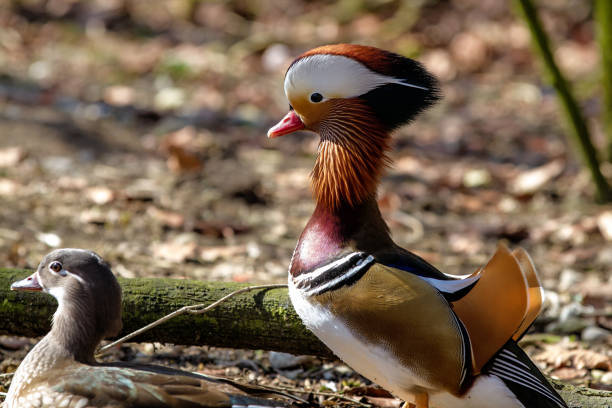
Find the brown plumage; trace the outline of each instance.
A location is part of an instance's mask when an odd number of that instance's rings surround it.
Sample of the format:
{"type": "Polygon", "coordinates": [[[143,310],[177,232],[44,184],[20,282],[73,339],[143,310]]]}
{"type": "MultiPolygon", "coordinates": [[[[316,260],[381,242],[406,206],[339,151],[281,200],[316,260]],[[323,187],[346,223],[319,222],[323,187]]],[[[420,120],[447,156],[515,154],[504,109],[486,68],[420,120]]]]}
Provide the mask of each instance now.
{"type": "Polygon", "coordinates": [[[567,406],[516,343],[535,319],[541,307],[542,299],[535,269],[524,250],[512,252],[501,246],[490,262],[477,273],[463,279],[442,273],[422,259],[394,243],[376,204],[376,188],[386,164],[390,132],[409,121],[439,98],[436,80],[417,62],[383,50],[359,45],[337,44],[313,49],[299,56],[290,66],[285,77],[285,91],[291,107],[290,113],[267,133],[269,137],[277,137],[303,129],[314,131],[322,138],[313,174],[312,183],[317,205],[296,246],[289,270],[289,292],[293,305],[305,324],[341,358],[360,373],[421,408],[431,405],[436,408],[488,408],[493,404],[499,408],[558,408],[567,406]]]}
{"type": "Polygon", "coordinates": [[[58,299],[58,309],[54,315],[51,331],[28,354],[16,371],[3,406],[7,408],[73,408],[96,407],[131,408],[181,408],[266,406],[287,407],[285,402],[253,397],[246,393],[263,394],[268,391],[247,385],[229,384],[229,380],[211,378],[201,375],[163,367],[122,363],[97,363],[94,358],[94,351],[103,337],[116,335],[121,327],[121,289],[107,264],[94,252],[75,249],[60,249],[52,252],[45,257],[33,275],[12,285],[10,289],[25,291],[46,291],[58,299]]]}
{"type": "Polygon", "coordinates": [[[319,154],[312,173],[312,185],[315,198],[318,202],[332,209],[338,209],[343,202],[353,206],[364,201],[375,190],[386,164],[390,163],[386,153],[389,147],[389,138],[387,133],[377,121],[368,120],[372,115],[366,104],[356,99],[345,100],[333,98],[330,102],[330,110],[328,115],[321,121],[319,131],[321,135],[321,142],[319,146],[319,154]]]}

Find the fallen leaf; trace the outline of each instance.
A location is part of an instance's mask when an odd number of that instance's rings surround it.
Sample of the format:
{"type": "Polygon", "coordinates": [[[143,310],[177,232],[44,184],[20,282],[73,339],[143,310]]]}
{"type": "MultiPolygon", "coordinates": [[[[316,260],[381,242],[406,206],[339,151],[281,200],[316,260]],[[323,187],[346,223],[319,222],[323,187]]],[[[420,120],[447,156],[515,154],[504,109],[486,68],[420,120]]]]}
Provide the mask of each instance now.
{"type": "Polygon", "coordinates": [[[62,244],[62,240],[57,234],[53,233],[41,233],[43,232],[36,234],[36,238],[41,242],[50,247],[54,248],[58,247],[62,244]]]}
{"type": "Polygon", "coordinates": [[[0,149],[0,168],[13,167],[19,163],[27,156],[27,152],[23,148],[19,147],[9,147],[7,148],[0,149]]]}
{"type": "Polygon", "coordinates": [[[103,97],[104,101],[110,105],[119,106],[126,106],[132,104],[134,100],[134,92],[133,88],[126,86],[118,85],[107,87],[104,91],[104,95],[103,97]]]}
{"type": "Polygon", "coordinates": [[[5,178],[0,178],[0,196],[14,196],[21,186],[13,180],[5,178]]]}
{"type": "Polygon", "coordinates": [[[346,396],[347,395],[364,396],[368,396],[380,398],[393,398],[392,394],[386,390],[382,388],[373,386],[361,386],[359,387],[354,387],[350,389],[345,391],[346,396]]]}
{"type": "Polygon", "coordinates": [[[167,210],[163,210],[153,206],[152,206],[147,209],[147,214],[158,221],[164,226],[169,228],[176,229],[182,228],[185,223],[185,219],[183,215],[179,213],[167,210]]]}
{"type": "MultiPolygon", "coordinates": [[[[402,401],[398,399],[394,398],[386,398],[372,397],[366,396],[365,398],[366,402],[374,405],[381,408],[398,408],[402,405],[402,401]]],[[[411,404],[406,405],[410,406],[411,404]]]]}
{"type": "Polygon", "coordinates": [[[221,259],[225,259],[233,257],[239,255],[243,255],[247,253],[247,249],[246,245],[231,245],[227,246],[206,247],[201,249],[199,254],[201,259],[208,262],[213,262],[221,259]]]}
{"type": "Polygon", "coordinates": [[[597,217],[597,225],[603,237],[608,241],[612,241],[612,211],[606,211],[602,213],[597,217]]]}
{"type": "Polygon", "coordinates": [[[582,378],[586,377],[589,372],[585,369],[580,369],[569,367],[562,367],[564,368],[559,368],[551,372],[551,376],[557,378],[561,380],[570,380],[582,378]]]}
{"type": "Polygon", "coordinates": [[[198,134],[193,126],[188,126],[166,135],[160,144],[160,148],[167,156],[167,165],[170,170],[177,173],[184,172],[191,172],[200,170],[203,166],[203,162],[200,157],[199,152],[201,150],[198,141],[198,134]]]}
{"type": "Polygon", "coordinates": [[[218,221],[217,222],[201,220],[196,222],[193,226],[193,231],[204,235],[218,237],[216,238],[230,237],[236,234],[244,233],[250,231],[250,228],[247,226],[230,224],[226,224],[222,222],[218,221]]]}
{"type": "Polygon", "coordinates": [[[557,368],[564,367],[572,367],[578,369],[601,369],[607,371],[612,370],[612,358],[603,354],[594,351],[581,349],[567,350],[561,345],[550,345],[542,352],[534,356],[535,361],[544,362],[557,368]]]}
{"type": "Polygon", "coordinates": [[[509,189],[515,194],[520,196],[525,195],[530,195],[538,191],[547,183],[561,174],[564,168],[564,162],[561,160],[555,160],[547,164],[521,173],[510,183],[509,189]]]}
{"type": "Polygon", "coordinates": [[[86,190],[85,194],[88,200],[94,203],[99,205],[103,205],[113,201],[115,197],[115,193],[110,189],[106,187],[102,186],[94,186],[96,187],[91,187],[86,190]]]}
{"type": "Polygon", "coordinates": [[[153,244],[152,252],[154,257],[177,263],[181,263],[189,259],[194,259],[196,256],[196,252],[197,246],[195,242],[184,242],[179,239],[173,241],[153,244]]]}

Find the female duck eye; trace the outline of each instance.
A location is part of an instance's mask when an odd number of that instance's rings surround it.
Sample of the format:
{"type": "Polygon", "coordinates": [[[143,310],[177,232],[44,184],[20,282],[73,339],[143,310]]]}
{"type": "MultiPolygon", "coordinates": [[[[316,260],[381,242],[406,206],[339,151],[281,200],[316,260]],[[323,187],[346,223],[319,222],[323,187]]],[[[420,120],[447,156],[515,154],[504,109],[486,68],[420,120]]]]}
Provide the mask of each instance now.
{"type": "Polygon", "coordinates": [[[63,268],[61,263],[57,261],[53,261],[49,266],[49,268],[52,272],[59,273],[62,269],[63,268]]]}
{"type": "Polygon", "coordinates": [[[310,100],[315,103],[321,102],[323,100],[323,96],[319,93],[315,92],[310,95],[310,100]]]}

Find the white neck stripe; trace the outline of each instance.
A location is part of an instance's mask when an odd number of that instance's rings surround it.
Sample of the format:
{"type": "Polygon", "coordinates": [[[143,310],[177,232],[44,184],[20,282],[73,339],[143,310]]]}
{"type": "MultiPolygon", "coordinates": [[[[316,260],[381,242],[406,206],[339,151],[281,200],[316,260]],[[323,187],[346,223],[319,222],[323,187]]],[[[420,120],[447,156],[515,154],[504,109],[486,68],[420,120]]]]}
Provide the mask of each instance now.
{"type": "Polygon", "coordinates": [[[341,265],[349,262],[356,257],[362,256],[365,254],[362,252],[353,252],[339,259],[329,263],[317,268],[310,272],[298,275],[293,279],[296,284],[307,280],[316,278],[325,273],[340,266],[341,265]]]}
{"type": "Polygon", "coordinates": [[[322,285],[316,286],[308,290],[304,290],[304,294],[308,296],[319,294],[326,291],[327,289],[332,288],[342,281],[351,279],[354,275],[358,273],[362,270],[364,266],[368,268],[370,263],[374,261],[374,257],[370,255],[362,261],[357,265],[347,271],[343,274],[322,285]]]}

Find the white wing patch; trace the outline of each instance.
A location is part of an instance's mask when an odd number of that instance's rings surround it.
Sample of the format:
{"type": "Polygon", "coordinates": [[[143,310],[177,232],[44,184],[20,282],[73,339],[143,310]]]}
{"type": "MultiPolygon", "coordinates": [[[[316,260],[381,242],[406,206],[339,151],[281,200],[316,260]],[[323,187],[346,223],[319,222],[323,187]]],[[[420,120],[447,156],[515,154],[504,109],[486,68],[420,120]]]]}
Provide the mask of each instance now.
{"type": "Polygon", "coordinates": [[[287,73],[284,85],[285,92],[288,97],[293,93],[300,95],[309,95],[314,92],[322,94],[325,99],[336,98],[350,98],[362,95],[380,86],[387,84],[397,84],[424,90],[428,90],[428,88],[404,82],[397,78],[376,73],[354,59],[340,55],[316,54],[301,59],[292,66],[287,73]]]}
{"type": "Polygon", "coordinates": [[[459,277],[452,275],[445,274],[445,275],[454,277],[454,280],[444,280],[432,278],[424,277],[419,277],[435,287],[438,291],[451,294],[457,292],[466,288],[474,284],[479,280],[481,276],[477,275],[465,277],[459,277]]]}

